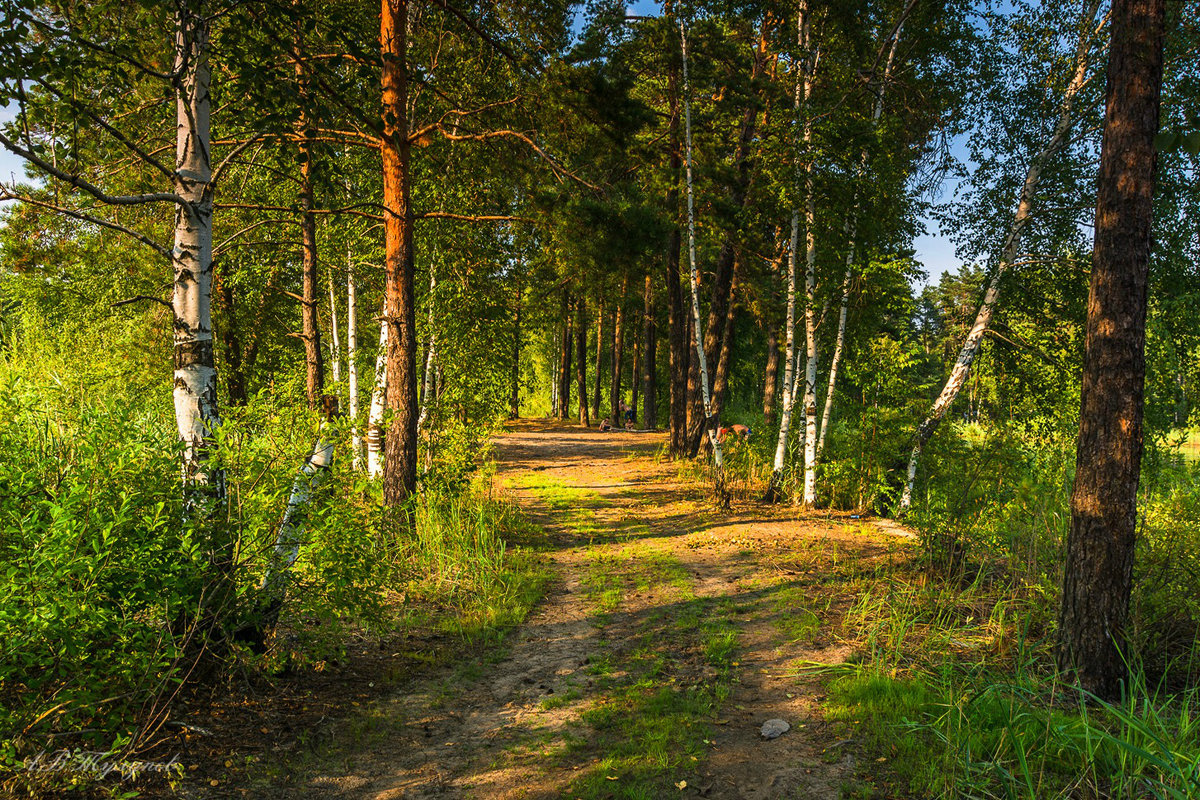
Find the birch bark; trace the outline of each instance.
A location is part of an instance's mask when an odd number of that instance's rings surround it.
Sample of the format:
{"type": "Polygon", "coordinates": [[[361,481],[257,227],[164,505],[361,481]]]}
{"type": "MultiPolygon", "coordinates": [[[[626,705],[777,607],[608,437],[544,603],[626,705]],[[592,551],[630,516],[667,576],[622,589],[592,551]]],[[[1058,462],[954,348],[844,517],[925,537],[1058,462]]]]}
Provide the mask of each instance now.
{"type": "Polygon", "coordinates": [[[904,511],[910,508],[921,452],[954,401],[969,375],[971,366],[979,350],[1000,296],[1001,280],[1017,258],[1023,233],[1028,224],[1041,175],[1047,163],[1061,148],[1067,140],[1072,127],[1075,101],[1079,92],[1086,84],[1091,66],[1089,59],[1090,44],[1099,7],[1099,0],[1086,0],[1080,22],[1079,35],[1075,50],[1073,74],[1060,103],[1058,120],[1049,142],[1030,160],[1017,208],[1002,247],[1000,257],[979,309],[945,385],[936,399],[928,415],[918,428],[908,464],[905,484],[898,510],[904,511]]]}
{"type": "Polygon", "coordinates": [[[695,327],[696,350],[705,419],[704,423],[712,449],[716,475],[715,479],[718,496],[725,500],[723,477],[723,460],[722,445],[717,432],[709,422],[712,417],[711,394],[701,321],[699,298],[699,278],[696,259],[693,177],[692,170],[692,138],[690,108],[690,93],[688,63],[688,42],[684,23],[680,18],[679,27],[681,37],[685,147],[689,264],[693,323],[695,327]]]}
{"type": "Polygon", "coordinates": [[[210,73],[208,59],[208,23],[201,0],[179,3],[175,48],[177,132],[174,192],[186,202],[176,206],[173,249],[174,381],[173,398],[178,433],[184,446],[183,469],[189,513],[201,520],[212,519],[226,502],[225,471],[213,462],[213,435],[221,423],[218,403],[211,314],[212,266],[212,216],[210,106],[210,73]]]}
{"type": "MultiPolygon", "coordinates": [[[[330,318],[331,349],[330,355],[332,378],[335,384],[341,382],[341,348],[334,279],[331,269],[328,275],[328,283],[330,318]]],[[[349,263],[349,251],[346,258],[349,263]]]]}
{"type": "Polygon", "coordinates": [[[373,385],[366,430],[367,468],[368,476],[374,479],[382,476],[384,434],[382,426],[386,405],[388,382],[388,338],[387,307],[385,301],[381,314],[380,330],[373,385]]]}
{"type": "Polygon", "coordinates": [[[423,430],[428,420],[431,385],[435,368],[437,340],[436,336],[433,300],[437,285],[436,272],[436,266],[432,263],[430,268],[429,299],[429,305],[427,319],[427,325],[429,332],[429,340],[424,367],[422,388],[420,396],[420,410],[417,422],[418,431],[423,430]]]}
{"type": "MultiPolygon", "coordinates": [[[[781,498],[783,473],[786,463],[786,454],[794,405],[796,363],[797,359],[795,334],[796,276],[799,241],[800,211],[798,202],[793,208],[788,256],[787,291],[787,304],[785,324],[785,367],[780,408],[780,424],[770,481],[765,500],[769,502],[776,502],[781,498]]],[[[804,56],[797,76],[793,105],[798,126],[804,102],[807,98],[806,87],[810,86],[809,22],[807,0],[800,1],[797,25],[797,48],[804,56]]],[[[795,175],[798,194],[800,178],[800,149],[797,145],[795,156],[795,175]]]]}
{"type": "MultiPolygon", "coordinates": [[[[847,221],[847,232],[848,246],[839,307],[839,318],[834,350],[831,359],[826,395],[814,460],[818,463],[822,457],[828,429],[832,416],[837,378],[845,341],[849,298],[856,252],[858,225],[860,209],[857,190],[852,211],[847,221]]],[[[884,99],[894,65],[903,27],[907,16],[915,5],[915,0],[910,0],[902,12],[900,20],[894,31],[882,75],[878,87],[872,115],[872,130],[876,130],[884,108],[884,99]]],[[[861,149],[859,166],[856,176],[856,184],[861,184],[865,174],[869,155],[868,148],[861,149]]]]}
{"type": "Polygon", "coordinates": [[[347,268],[347,370],[348,392],[348,409],[351,420],[351,440],[353,469],[358,472],[363,470],[362,444],[359,425],[359,390],[357,360],[357,289],[353,264],[348,259],[347,268]]]}
{"type": "Polygon", "coordinates": [[[333,463],[334,443],[326,437],[328,422],[336,407],[336,401],[330,402],[333,398],[323,398],[326,405],[317,443],[294,480],[286,509],[279,525],[265,574],[260,584],[260,606],[267,608],[268,617],[261,622],[264,630],[269,630],[275,623],[286,589],[289,572],[297,559],[304,534],[305,511],[313,493],[326,478],[333,463]]]}

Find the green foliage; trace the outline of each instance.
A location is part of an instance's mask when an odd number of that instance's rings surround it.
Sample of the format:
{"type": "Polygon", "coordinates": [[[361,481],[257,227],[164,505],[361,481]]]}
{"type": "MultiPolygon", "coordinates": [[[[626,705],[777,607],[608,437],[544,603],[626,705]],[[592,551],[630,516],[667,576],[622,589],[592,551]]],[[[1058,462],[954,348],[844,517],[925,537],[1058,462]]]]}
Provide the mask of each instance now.
{"type": "Polygon", "coordinates": [[[126,745],[144,720],[137,717],[139,701],[173,689],[184,642],[183,631],[205,568],[192,528],[183,522],[175,439],[159,418],[126,401],[92,402],[65,408],[0,363],[0,590],[0,745],[5,766],[47,741],[47,736],[81,731],[84,742],[103,749],[126,745]]]}

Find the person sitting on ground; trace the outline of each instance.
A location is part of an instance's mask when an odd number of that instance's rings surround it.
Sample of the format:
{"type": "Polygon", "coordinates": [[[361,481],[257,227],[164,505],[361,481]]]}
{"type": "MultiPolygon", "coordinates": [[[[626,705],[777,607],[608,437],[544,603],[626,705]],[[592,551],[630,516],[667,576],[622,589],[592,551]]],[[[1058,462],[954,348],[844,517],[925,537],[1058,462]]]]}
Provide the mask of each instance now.
{"type": "Polygon", "coordinates": [[[608,432],[612,429],[610,424],[607,418],[603,418],[600,422],[599,427],[599,432],[608,432]]]}
{"type": "Polygon", "coordinates": [[[622,400],[620,403],[620,409],[626,430],[631,430],[634,428],[635,420],[635,416],[632,408],[631,408],[622,400]]]}

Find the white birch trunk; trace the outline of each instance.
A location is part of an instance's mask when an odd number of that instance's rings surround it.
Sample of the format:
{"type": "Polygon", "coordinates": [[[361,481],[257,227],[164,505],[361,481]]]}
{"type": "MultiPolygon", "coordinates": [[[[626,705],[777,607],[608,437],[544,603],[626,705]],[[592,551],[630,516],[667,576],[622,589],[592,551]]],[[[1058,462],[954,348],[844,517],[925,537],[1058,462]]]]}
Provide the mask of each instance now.
{"type": "Polygon", "coordinates": [[[385,305],[381,318],[379,344],[376,358],[373,390],[369,410],[366,436],[367,452],[367,471],[370,478],[378,478],[382,476],[383,464],[383,435],[382,424],[386,405],[387,385],[387,362],[388,340],[387,310],[385,305]]]}
{"type": "MultiPolygon", "coordinates": [[[[773,463],[773,468],[768,491],[768,500],[775,500],[781,490],[782,474],[786,464],[786,455],[792,415],[795,403],[795,382],[797,362],[797,352],[795,337],[796,271],[798,257],[800,212],[798,204],[793,207],[788,261],[785,363],[785,369],[780,414],[780,426],[773,463]]],[[[808,13],[807,0],[801,0],[797,22],[797,48],[804,52],[808,44],[808,13]]],[[[809,70],[806,53],[805,63],[797,76],[794,98],[794,109],[797,125],[805,97],[804,90],[809,70]]],[[[796,188],[799,189],[799,147],[796,151],[796,188]]]]}
{"type": "Polygon", "coordinates": [[[362,471],[363,467],[362,444],[359,426],[359,388],[357,362],[357,289],[352,261],[347,262],[347,350],[348,410],[351,421],[351,441],[353,470],[362,471]]]}
{"type": "MultiPolygon", "coordinates": [[[[816,388],[818,365],[815,298],[817,285],[816,276],[815,209],[812,175],[812,163],[811,158],[806,166],[805,186],[806,198],[805,220],[806,224],[806,285],[805,310],[806,356],[804,407],[805,432],[804,441],[804,476],[803,505],[811,509],[815,504],[817,418],[816,397],[816,388]]],[[[806,148],[811,144],[812,125],[806,118],[804,132],[806,148]]],[[[805,100],[811,96],[812,81],[811,70],[805,81],[805,100]]]]}
{"type": "Polygon", "coordinates": [[[437,285],[435,265],[431,263],[428,302],[429,302],[428,315],[429,343],[425,360],[421,398],[421,405],[417,423],[418,433],[422,430],[427,423],[429,412],[429,403],[433,372],[436,356],[436,338],[433,302],[433,296],[437,285]]]}
{"type": "Polygon", "coordinates": [[[174,192],[187,202],[176,207],[173,250],[174,380],[173,399],[178,433],[184,445],[183,470],[189,506],[203,505],[198,511],[200,520],[215,512],[225,497],[225,471],[208,465],[212,435],[220,425],[211,318],[212,253],[212,218],[210,107],[210,74],[208,62],[208,24],[199,3],[181,3],[176,36],[175,71],[179,76],[176,89],[177,147],[174,192]]]}
{"type": "Polygon", "coordinates": [[[303,512],[309,501],[312,493],[325,479],[333,462],[334,443],[323,438],[328,423],[323,421],[317,443],[294,480],[288,503],[279,526],[266,571],[259,588],[262,595],[261,603],[267,604],[281,600],[285,592],[288,573],[297,558],[304,531],[303,512]]]}
{"type": "MultiPolygon", "coordinates": [[[[825,402],[815,454],[815,460],[818,464],[822,456],[834,404],[836,383],[845,340],[849,295],[856,252],[859,206],[856,196],[852,212],[847,222],[848,247],[841,293],[838,326],[834,350],[832,355],[825,402]]],[[[885,65],[879,85],[872,116],[872,130],[876,130],[884,108],[884,99],[889,83],[906,17],[915,4],[915,0],[910,0],[903,12],[893,35],[885,65]]],[[[865,146],[860,152],[860,163],[856,177],[856,183],[861,183],[864,177],[869,155],[868,150],[865,146]]]]}
{"type": "MultiPolygon", "coordinates": [[[[332,378],[334,383],[339,383],[341,379],[341,349],[333,274],[331,269],[328,279],[328,284],[330,311],[331,353],[331,360],[332,378]]],[[[347,255],[347,262],[349,265],[350,255],[348,250],[347,255]]]]}
{"type": "Polygon", "coordinates": [[[703,423],[707,431],[712,449],[719,493],[723,493],[723,457],[722,446],[717,432],[710,423],[711,415],[711,396],[704,344],[704,333],[701,322],[699,299],[699,282],[696,258],[692,158],[692,138],[691,129],[687,39],[684,22],[680,18],[679,25],[681,38],[684,110],[685,114],[685,151],[690,279],[696,347],[705,419],[703,423]]]}
{"type": "Polygon", "coordinates": [[[1018,256],[1022,234],[1029,221],[1033,202],[1041,175],[1047,163],[1065,143],[1073,123],[1072,116],[1076,97],[1087,81],[1090,64],[1088,60],[1089,45],[1099,4],[1098,0],[1087,0],[1080,24],[1080,32],[1075,55],[1074,72],[1060,105],[1059,117],[1050,140],[1030,162],[1021,192],[1018,206],[1004,242],[996,269],[989,283],[974,323],[968,334],[944,387],[934,403],[927,417],[918,428],[907,468],[906,481],[899,505],[901,512],[910,508],[921,451],[956,398],[968,376],[1000,296],[1000,281],[1018,256]]]}

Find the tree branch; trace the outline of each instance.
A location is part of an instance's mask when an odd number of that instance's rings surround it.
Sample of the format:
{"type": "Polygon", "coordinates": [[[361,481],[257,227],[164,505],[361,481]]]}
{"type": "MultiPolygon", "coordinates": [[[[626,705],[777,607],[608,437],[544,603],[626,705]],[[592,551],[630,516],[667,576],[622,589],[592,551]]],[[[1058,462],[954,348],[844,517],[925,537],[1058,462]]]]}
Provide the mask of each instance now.
{"type": "Polygon", "coordinates": [[[137,195],[110,195],[81,177],[59,169],[35,154],[30,150],[22,147],[4,134],[0,132],[0,145],[46,172],[73,187],[84,191],[103,203],[111,205],[135,205],[156,202],[170,202],[187,208],[191,205],[183,198],[173,193],[153,193],[137,195]]]}
{"type": "Polygon", "coordinates": [[[120,232],[149,247],[168,260],[174,257],[171,250],[155,242],[145,235],[117,223],[108,221],[91,215],[79,210],[71,209],[15,193],[0,183],[0,200],[15,200],[62,214],[86,222],[120,232]]]}
{"type": "Polygon", "coordinates": [[[146,295],[138,295],[130,298],[112,303],[110,307],[115,308],[143,301],[156,303],[161,305],[172,311],[174,310],[172,304],[157,297],[146,295]]]}

